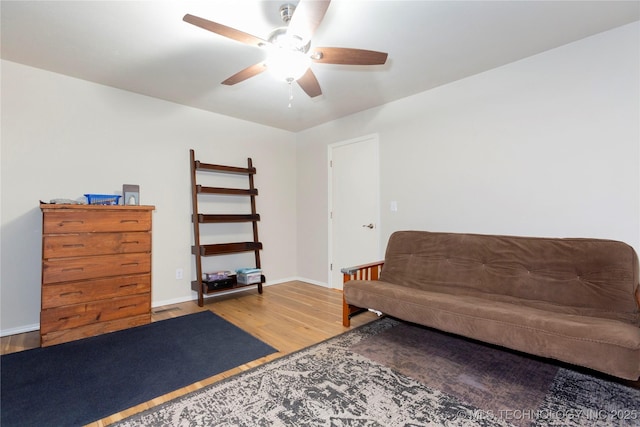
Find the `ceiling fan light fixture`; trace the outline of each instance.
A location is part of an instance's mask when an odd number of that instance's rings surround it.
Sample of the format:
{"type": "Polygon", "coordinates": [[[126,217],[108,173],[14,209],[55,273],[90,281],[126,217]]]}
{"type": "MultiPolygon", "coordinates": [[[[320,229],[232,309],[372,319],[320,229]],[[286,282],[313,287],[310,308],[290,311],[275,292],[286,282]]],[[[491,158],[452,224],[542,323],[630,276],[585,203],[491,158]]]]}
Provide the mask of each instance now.
{"type": "Polygon", "coordinates": [[[311,60],[309,56],[305,53],[300,51],[277,47],[275,47],[270,52],[266,62],[267,68],[277,79],[289,82],[293,80],[298,80],[306,71],[309,68],[311,60]]]}
{"type": "Polygon", "coordinates": [[[311,43],[306,43],[298,37],[287,34],[287,27],[281,27],[273,31],[269,36],[268,40],[271,44],[268,50],[268,57],[266,61],[268,70],[278,79],[288,82],[299,79],[306,71],[309,68],[311,60],[307,53],[311,43]]]}
{"type": "Polygon", "coordinates": [[[279,27],[274,30],[270,33],[268,37],[268,41],[273,45],[278,47],[301,51],[306,53],[309,49],[310,45],[310,42],[304,42],[299,36],[288,34],[287,27],[279,27]]]}

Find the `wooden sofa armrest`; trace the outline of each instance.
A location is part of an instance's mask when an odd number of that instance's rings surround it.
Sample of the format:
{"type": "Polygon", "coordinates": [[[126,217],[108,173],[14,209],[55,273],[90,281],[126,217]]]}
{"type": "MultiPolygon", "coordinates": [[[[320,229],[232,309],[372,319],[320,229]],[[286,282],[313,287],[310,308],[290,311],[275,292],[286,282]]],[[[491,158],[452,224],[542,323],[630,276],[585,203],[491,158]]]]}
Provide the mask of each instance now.
{"type": "MultiPolygon", "coordinates": [[[[378,261],[374,262],[351,267],[342,268],[341,271],[343,274],[343,284],[351,280],[378,280],[384,261],[378,261]]],[[[354,316],[367,310],[366,309],[348,304],[343,293],[343,326],[348,327],[350,326],[350,319],[354,316]]]]}
{"type": "Polygon", "coordinates": [[[351,267],[342,268],[341,271],[343,274],[343,283],[345,283],[349,280],[377,280],[382,267],[384,263],[383,259],[382,261],[378,261],[360,265],[351,267]],[[365,276],[370,277],[375,274],[375,279],[360,279],[361,275],[363,277],[365,276]]]}

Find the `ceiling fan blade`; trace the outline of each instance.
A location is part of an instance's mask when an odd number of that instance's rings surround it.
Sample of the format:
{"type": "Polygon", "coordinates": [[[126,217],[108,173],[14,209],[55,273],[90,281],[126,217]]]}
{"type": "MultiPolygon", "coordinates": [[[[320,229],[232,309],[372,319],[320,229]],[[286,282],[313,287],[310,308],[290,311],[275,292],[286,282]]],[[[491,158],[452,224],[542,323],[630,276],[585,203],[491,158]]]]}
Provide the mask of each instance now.
{"type": "Polygon", "coordinates": [[[312,98],[318,96],[322,94],[322,92],[316,77],[309,67],[303,76],[296,81],[304,91],[312,98]]]}
{"type": "Polygon", "coordinates": [[[261,73],[267,69],[265,62],[260,62],[244,69],[225,80],[221,84],[228,85],[233,85],[243,81],[249,78],[257,75],[261,73]]]}
{"type": "Polygon", "coordinates": [[[314,62],[332,64],[355,65],[380,65],[385,63],[388,55],[387,53],[375,51],[349,48],[323,47],[315,48],[311,57],[314,62]]]}
{"type": "Polygon", "coordinates": [[[290,36],[294,35],[300,37],[305,43],[310,40],[324,17],[331,0],[300,0],[292,16],[287,29],[287,34],[290,36]]]}
{"type": "Polygon", "coordinates": [[[268,42],[260,38],[233,28],[202,18],[190,14],[186,14],[183,18],[184,21],[204,29],[237,41],[242,43],[259,47],[263,46],[268,43],[268,42]]]}

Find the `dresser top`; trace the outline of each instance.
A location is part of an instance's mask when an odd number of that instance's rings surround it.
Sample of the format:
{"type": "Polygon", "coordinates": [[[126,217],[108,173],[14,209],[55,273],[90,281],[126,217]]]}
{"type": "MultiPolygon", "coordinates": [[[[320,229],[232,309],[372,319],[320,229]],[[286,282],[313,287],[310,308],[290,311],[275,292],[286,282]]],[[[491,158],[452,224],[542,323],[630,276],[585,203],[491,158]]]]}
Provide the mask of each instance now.
{"type": "Polygon", "coordinates": [[[40,207],[42,211],[58,211],[65,210],[86,211],[90,210],[105,211],[148,211],[155,210],[155,206],[147,205],[99,205],[77,204],[56,204],[40,203],[40,207]]]}

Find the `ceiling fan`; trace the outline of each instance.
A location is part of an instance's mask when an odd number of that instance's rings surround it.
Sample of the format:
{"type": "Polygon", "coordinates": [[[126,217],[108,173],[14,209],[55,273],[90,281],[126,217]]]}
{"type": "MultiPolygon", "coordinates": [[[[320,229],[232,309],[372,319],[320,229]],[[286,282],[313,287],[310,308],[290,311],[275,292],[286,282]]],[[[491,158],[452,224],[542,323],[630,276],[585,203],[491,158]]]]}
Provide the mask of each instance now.
{"type": "Polygon", "coordinates": [[[212,32],[248,45],[264,48],[268,51],[267,59],[242,70],[222,82],[226,85],[233,85],[259,74],[269,68],[278,72],[290,84],[295,80],[306,93],[312,98],[322,94],[318,81],[310,66],[311,62],[330,64],[353,65],[380,65],[385,63],[388,53],[361,49],[334,47],[311,47],[311,39],[323,19],[331,0],[300,0],[297,6],[285,4],[280,7],[280,16],[287,26],[275,29],[266,40],[227,26],[188,14],[183,17],[184,21],[212,32]]]}

